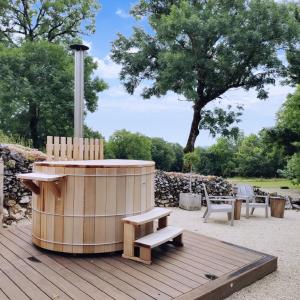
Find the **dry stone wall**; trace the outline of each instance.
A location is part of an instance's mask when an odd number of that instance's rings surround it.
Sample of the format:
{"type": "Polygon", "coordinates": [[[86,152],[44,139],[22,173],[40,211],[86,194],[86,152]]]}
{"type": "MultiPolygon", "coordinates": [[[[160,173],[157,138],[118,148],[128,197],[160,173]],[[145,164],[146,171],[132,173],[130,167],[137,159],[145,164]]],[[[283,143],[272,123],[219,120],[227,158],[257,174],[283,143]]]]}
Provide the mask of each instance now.
{"type": "MultiPolygon", "coordinates": [[[[179,205],[179,193],[190,193],[190,175],[185,173],[178,173],[170,172],[156,171],[155,180],[155,204],[158,206],[174,207],[179,205]]],[[[202,200],[205,196],[202,186],[202,182],[206,184],[207,190],[210,195],[230,195],[232,188],[231,184],[222,178],[214,176],[204,176],[196,174],[192,174],[191,179],[192,193],[202,194],[202,200]]]]}
{"type": "Polygon", "coordinates": [[[38,161],[46,160],[46,155],[39,151],[18,145],[8,145],[0,144],[0,156],[3,160],[4,164],[4,216],[3,220],[7,225],[31,215],[31,192],[22,185],[20,181],[16,178],[16,174],[31,172],[33,162],[38,161]]]}

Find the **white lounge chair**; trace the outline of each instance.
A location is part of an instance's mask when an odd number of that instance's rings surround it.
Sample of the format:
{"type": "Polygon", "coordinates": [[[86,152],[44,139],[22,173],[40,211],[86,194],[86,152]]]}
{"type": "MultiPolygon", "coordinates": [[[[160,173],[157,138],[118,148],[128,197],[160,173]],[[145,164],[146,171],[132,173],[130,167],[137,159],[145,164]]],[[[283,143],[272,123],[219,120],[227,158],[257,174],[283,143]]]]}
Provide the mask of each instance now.
{"type": "Polygon", "coordinates": [[[260,195],[255,195],[253,187],[251,185],[239,184],[238,183],[236,191],[237,190],[236,198],[238,199],[245,200],[246,202],[246,218],[249,218],[249,211],[251,207],[251,215],[253,215],[255,208],[264,208],[265,210],[265,217],[268,218],[269,197],[270,196],[260,195]],[[256,202],[256,198],[264,198],[264,202],[262,203],[256,202]]]}
{"type": "Polygon", "coordinates": [[[234,222],[234,206],[235,200],[236,199],[231,196],[212,196],[208,195],[206,187],[207,186],[203,183],[202,185],[204,190],[206,202],[207,202],[207,208],[203,216],[204,220],[204,222],[207,222],[207,220],[211,213],[222,212],[226,212],[228,216],[228,219],[231,220],[231,226],[233,226],[234,222]],[[219,204],[212,203],[214,202],[229,202],[227,203],[217,203],[219,204]]]}

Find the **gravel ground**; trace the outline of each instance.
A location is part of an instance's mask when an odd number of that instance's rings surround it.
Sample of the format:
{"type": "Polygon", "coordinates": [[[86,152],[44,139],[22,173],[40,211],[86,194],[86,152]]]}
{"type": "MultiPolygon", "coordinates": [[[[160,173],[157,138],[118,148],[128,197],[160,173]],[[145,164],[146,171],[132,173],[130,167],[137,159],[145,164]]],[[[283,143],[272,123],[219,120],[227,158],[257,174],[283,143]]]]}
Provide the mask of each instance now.
{"type": "Polygon", "coordinates": [[[207,223],[203,223],[202,215],[203,215],[205,208],[200,211],[186,211],[178,208],[174,208],[170,218],[170,223],[177,226],[196,232],[222,240],[239,245],[270,254],[278,257],[278,270],[262,279],[227,298],[231,300],[239,299],[254,300],[295,300],[300,299],[300,212],[293,210],[285,210],[285,219],[273,218],[264,218],[264,209],[257,209],[252,217],[248,219],[244,218],[245,212],[243,207],[241,220],[235,222],[233,227],[229,226],[226,219],[227,215],[224,213],[213,213],[207,223]]]}

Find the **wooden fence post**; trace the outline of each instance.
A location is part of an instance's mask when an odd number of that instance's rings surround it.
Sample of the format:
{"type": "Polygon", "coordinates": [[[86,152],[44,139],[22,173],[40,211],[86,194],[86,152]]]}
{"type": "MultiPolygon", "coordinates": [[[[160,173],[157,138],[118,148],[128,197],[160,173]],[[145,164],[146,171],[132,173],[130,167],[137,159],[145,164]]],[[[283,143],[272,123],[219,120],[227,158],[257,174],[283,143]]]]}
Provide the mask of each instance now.
{"type": "Polygon", "coordinates": [[[3,221],[3,207],[4,191],[3,193],[4,185],[4,163],[1,157],[0,160],[0,229],[3,221]]]}

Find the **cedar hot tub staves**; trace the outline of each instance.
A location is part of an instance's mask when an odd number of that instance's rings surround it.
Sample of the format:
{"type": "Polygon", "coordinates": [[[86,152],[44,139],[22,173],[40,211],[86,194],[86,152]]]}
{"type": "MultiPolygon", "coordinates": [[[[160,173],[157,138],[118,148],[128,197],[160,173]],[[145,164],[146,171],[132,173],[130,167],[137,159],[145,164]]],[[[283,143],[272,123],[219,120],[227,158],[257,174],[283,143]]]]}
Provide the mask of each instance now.
{"type": "Polygon", "coordinates": [[[98,253],[119,251],[123,249],[123,229],[121,219],[125,217],[146,212],[154,207],[154,174],[155,166],[153,161],[118,160],[87,160],[85,161],[52,161],[38,162],[34,164],[34,174],[20,174],[20,178],[33,191],[32,215],[33,219],[32,234],[33,243],[39,247],[60,252],[73,253],[98,253]]]}

